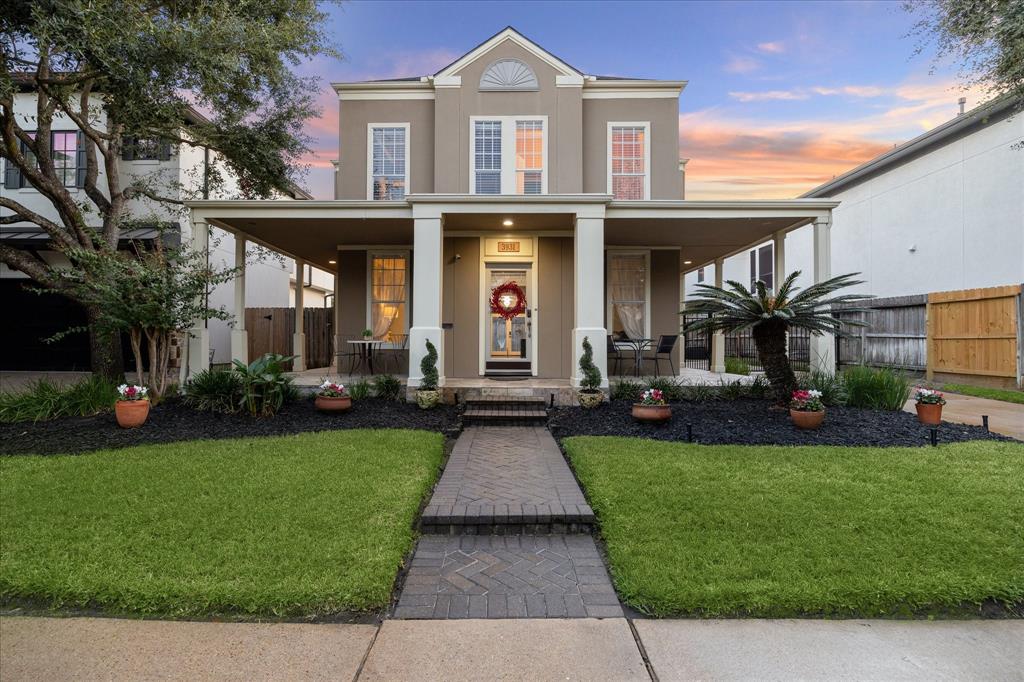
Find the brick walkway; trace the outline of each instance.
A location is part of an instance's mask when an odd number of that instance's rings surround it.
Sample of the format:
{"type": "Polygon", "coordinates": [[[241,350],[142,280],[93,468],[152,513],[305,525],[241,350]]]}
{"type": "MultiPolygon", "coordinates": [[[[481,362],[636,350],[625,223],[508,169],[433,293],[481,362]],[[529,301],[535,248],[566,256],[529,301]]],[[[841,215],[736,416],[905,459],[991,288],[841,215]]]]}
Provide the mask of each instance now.
{"type": "Polygon", "coordinates": [[[588,529],[595,517],[551,434],[543,427],[470,427],[465,430],[456,442],[444,472],[422,516],[422,525],[426,532],[458,532],[462,526],[495,526],[509,531],[523,525],[567,525],[569,530],[588,529]]]}
{"type": "Polygon", "coordinates": [[[589,535],[481,536],[424,536],[419,543],[394,615],[398,618],[482,618],[621,617],[623,613],[594,541],[589,535]]]}
{"type": "Polygon", "coordinates": [[[421,518],[421,528],[426,534],[420,538],[393,617],[414,619],[615,617],[624,615],[601,557],[589,530],[595,517],[551,434],[543,427],[468,427],[457,440],[443,474],[421,518]]]}

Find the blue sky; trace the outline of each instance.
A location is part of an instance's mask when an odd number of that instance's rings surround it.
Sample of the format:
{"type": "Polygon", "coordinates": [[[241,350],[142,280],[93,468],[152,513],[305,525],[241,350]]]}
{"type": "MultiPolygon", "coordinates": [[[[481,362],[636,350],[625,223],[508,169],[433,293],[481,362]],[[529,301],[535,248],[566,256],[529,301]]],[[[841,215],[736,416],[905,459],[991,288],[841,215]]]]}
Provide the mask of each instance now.
{"type": "Polygon", "coordinates": [[[330,9],[330,31],[346,57],[341,61],[321,59],[302,70],[322,78],[324,114],[306,127],[316,140],[307,184],[317,197],[330,198],[330,159],[337,157],[337,102],[329,88],[329,82],[431,74],[509,24],[584,73],[689,80],[680,100],[680,155],[691,159],[688,169],[689,198],[776,198],[796,195],[954,116],[959,95],[967,95],[969,108],[981,102],[980,92],[960,92],[954,69],[941,68],[932,74],[930,54],[914,56],[915,39],[906,36],[914,21],[896,2],[382,2],[355,1],[330,9]]]}

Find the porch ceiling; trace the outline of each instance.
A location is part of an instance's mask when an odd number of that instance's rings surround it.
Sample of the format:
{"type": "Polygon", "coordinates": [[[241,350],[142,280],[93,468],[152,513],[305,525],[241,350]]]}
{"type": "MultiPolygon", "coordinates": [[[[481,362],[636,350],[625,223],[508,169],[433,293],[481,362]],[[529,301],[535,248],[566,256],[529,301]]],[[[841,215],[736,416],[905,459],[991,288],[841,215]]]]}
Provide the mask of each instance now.
{"type": "Polygon", "coordinates": [[[527,231],[557,231],[572,230],[575,216],[571,213],[516,213],[514,207],[509,207],[508,214],[492,213],[445,213],[444,218],[444,231],[487,231],[504,232],[527,231]],[[508,218],[513,224],[509,227],[502,223],[508,218]]]}
{"type": "Polygon", "coordinates": [[[775,232],[792,229],[810,222],[807,218],[795,219],[791,217],[759,218],[644,218],[605,218],[605,240],[608,245],[623,246],[653,246],[680,247],[680,261],[691,261],[691,265],[685,266],[684,271],[695,268],[719,258],[731,255],[761,241],[769,239],[775,232]]]}

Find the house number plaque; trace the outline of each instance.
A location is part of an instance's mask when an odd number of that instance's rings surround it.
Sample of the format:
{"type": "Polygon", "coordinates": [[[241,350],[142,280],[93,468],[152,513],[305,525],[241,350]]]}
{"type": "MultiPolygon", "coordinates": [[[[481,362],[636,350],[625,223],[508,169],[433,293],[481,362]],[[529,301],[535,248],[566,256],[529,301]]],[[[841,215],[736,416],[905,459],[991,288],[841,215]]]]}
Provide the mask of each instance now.
{"type": "Polygon", "coordinates": [[[520,253],[520,241],[498,241],[497,246],[497,251],[500,253],[520,253]]]}

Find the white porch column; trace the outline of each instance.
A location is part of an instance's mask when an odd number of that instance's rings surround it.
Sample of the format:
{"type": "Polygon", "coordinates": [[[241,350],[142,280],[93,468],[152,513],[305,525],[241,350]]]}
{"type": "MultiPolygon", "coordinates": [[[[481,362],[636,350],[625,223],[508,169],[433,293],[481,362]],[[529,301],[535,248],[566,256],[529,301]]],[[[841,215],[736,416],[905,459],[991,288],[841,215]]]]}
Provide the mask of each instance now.
{"type": "Polygon", "coordinates": [[[574,235],[574,280],[575,326],[573,330],[572,385],[578,387],[582,378],[579,366],[579,360],[583,353],[582,344],[584,337],[588,338],[593,350],[593,361],[602,374],[602,387],[608,387],[606,330],[604,316],[605,279],[604,274],[604,220],[602,207],[601,213],[595,215],[577,214],[574,235]]]}
{"type": "MultiPolygon", "coordinates": [[[[209,352],[210,348],[210,334],[204,319],[197,319],[189,331],[188,346],[188,376],[194,376],[201,371],[208,369],[210,364],[209,352]]],[[[194,220],[192,224],[191,247],[196,251],[205,255],[206,262],[209,262],[209,224],[204,220],[194,220]]]]}
{"type": "Polygon", "coordinates": [[[413,280],[413,292],[412,326],[409,333],[409,375],[407,384],[409,388],[417,388],[422,382],[421,361],[427,355],[426,343],[427,339],[434,345],[438,354],[437,367],[440,385],[444,385],[443,339],[441,323],[442,277],[442,223],[440,213],[428,206],[422,208],[423,213],[418,215],[414,207],[413,280]]]}
{"type": "Polygon", "coordinates": [[[231,359],[248,364],[248,342],[245,321],[246,297],[246,251],[247,241],[243,235],[235,234],[235,266],[239,269],[234,282],[234,325],[231,332],[231,359]]]}
{"type": "MultiPolygon", "coordinates": [[[[716,331],[712,336],[711,363],[711,371],[717,373],[725,373],[725,337],[724,333],[720,331],[716,331]]],[[[724,258],[719,258],[714,260],[715,274],[715,286],[721,288],[724,280],[724,258]]]]}
{"type": "Polygon", "coordinates": [[[773,240],[774,262],[773,271],[774,291],[778,291],[779,286],[787,274],[785,262],[785,243],[786,233],[782,231],[774,233],[773,240]]]}
{"type": "MultiPolygon", "coordinates": [[[[831,277],[830,223],[830,215],[815,220],[813,227],[813,266],[814,282],[819,283],[831,277]]],[[[835,374],[835,337],[831,334],[810,337],[810,362],[811,368],[829,374],[835,374]]]]}
{"type": "Polygon", "coordinates": [[[292,355],[296,356],[293,362],[293,371],[302,371],[306,369],[305,362],[304,301],[305,260],[295,259],[296,274],[295,297],[295,322],[292,355]]]}

